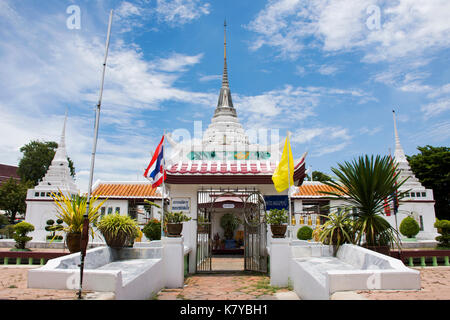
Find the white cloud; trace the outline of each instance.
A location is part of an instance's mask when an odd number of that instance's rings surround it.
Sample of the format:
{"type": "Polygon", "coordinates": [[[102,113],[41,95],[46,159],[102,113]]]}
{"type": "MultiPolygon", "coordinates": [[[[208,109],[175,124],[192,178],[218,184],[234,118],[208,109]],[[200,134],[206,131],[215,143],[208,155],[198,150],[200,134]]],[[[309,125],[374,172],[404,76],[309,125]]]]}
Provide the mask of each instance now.
{"type": "Polygon", "coordinates": [[[430,103],[421,107],[421,110],[424,114],[425,118],[428,118],[436,116],[449,110],[450,110],[450,98],[445,98],[439,100],[435,102],[430,103]]]}
{"type": "Polygon", "coordinates": [[[186,71],[188,66],[191,66],[199,63],[203,56],[203,54],[199,54],[194,56],[184,55],[185,54],[174,53],[170,57],[166,58],[162,58],[157,61],[156,66],[159,70],[170,72],[175,72],[186,71]]]}
{"type": "Polygon", "coordinates": [[[323,75],[330,75],[335,74],[338,70],[339,69],[335,66],[325,65],[323,65],[319,67],[318,72],[323,75]]]}
{"type": "MultiPolygon", "coordinates": [[[[0,7],[9,9],[0,13],[4,19],[0,21],[1,30],[0,55],[0,80],[3,84],[0,90],[0,151],[3,163],[17,164],[21,156],[19,148],[33,139],[59,141],[65,108],[69,105],[69,119],[67,134],[68,155],[73,159],[77,172],[77,185],[86,190],[88,177],[85,173],[89,171],[93,132],[94,108],[97,102],[104,54],[104,30],[78,33],[59,27],[65,24],[64,16],[49,16],[41,21],[38,16],[31,20],[24,18],[4,2],[0,2],[0,7]]],[[[166,101],[177,101],[210,107],[217,98],[217,94],[189,91],[177,86],[177,80],[188,67],[200,61],[202,54],[192,56],[176,53],[166,59],[145,60],[139,47],[135,44],[127,45],[116,35],[111,44],[108,60],[102,106],[100,131],[94,179],[124,178],[135,180],[148,160],[149,152],[158,143],[151,138],[160,135],[143,121],[143,111],[157,109],[166,101]]]]}
{"type": "Polygon", "coordinates": [[[208,15],[210,12],[210,4],[197,0],[157,0],[157,4],[156,11],[159,19],[171,25],[178,25],[187,23],[199,18],[204,15],[208,15]]]}
{"type": "Polygon", "coordinates": [[[206,82],[210,81],[219,80],[222,78],[222,75],[204,75],[199,78],[200,83],[201,82],[206,82]]]}
{"type": "Polygon", "coordinates": [[[380,3],[374,0],[310,0],[306,1],[294,0],[271,0],[246,27],[258,35],[250,48],[256,50],[265,45],[276,48],[280,53],[280,57],[293,59],[297,58],[301,51],[310,47],[319,47],[326,52],[330,52],[354,50],[362,50],[364,54],[363,60],[367,62],[390,61],[406,58],[410,59],[421,57],[430,58],[423,54],[432,50],[447,47],[450,43],[450,20],[447,15],[450,10],[450,2],[446,0],[433,0],[429,1],[415,0],[384,1],[380,3]],[[373,5],[380,9],[380,29],[368,28],[367,21],[373,17],[373,12],[366,11],[373,5]],[[307,41],[309,46],[304,46],[307,41]]]}
{"type": "Polygon", "coordinates": [[[363,135],[368,134],[366,135],[372,136],[381,131],[382,129],[381,125],[373,128],[363,127],[359,130],[359,133],[363,135]]]}
{"type": "Polygon", "coordinates": [[[127,18],[131,16],[140,16],[141,14],[141,9],[135,5],[129,2],[125,1],[123,1],[117,9],[116,8],[114,12],[116,15],[116,19],[122,19],[127,18]]]}
{"type": "Polygon", "coordinates": [[[352,137],[350,136],[347,128],[328,126],[318,126],[320,127],[306,128],[302,128],[295,131],[291,140],[291,142],[305,145],[312,150],[310,152],[311,157],[318,157],[339,151],[345,148],[351,141],[352,137]]]}

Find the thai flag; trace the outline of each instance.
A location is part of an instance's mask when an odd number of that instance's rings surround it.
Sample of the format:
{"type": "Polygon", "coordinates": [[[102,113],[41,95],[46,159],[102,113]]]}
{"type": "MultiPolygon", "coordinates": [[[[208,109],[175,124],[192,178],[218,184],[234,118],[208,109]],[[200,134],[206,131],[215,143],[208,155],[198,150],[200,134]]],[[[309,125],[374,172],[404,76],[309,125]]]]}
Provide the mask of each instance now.
{"type": "Polygon", "coordinates": [[[145,171],[144,176],[152,183],[152,187],[155,188],[162,184],[162,183],[166,178],[166,173],[164,169],[164,152],[163,148],[164,144],[164,135],[161,141],[157,147],[149,165],[145,171]]]}

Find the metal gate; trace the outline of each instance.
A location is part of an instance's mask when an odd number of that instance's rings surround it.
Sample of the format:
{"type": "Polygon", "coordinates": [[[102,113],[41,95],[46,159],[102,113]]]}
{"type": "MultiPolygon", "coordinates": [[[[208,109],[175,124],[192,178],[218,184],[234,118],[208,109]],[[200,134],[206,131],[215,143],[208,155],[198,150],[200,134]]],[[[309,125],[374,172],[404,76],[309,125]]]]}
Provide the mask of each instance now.
{"type": "Polygon", "coordinates": [[[266,244],[267,230],[265,220],[265,202],[261,193],[255,189],[203,189],[198,191],[197,204],[197,243],[196,266],[196,272],[212,272],[212,236],[211,219],[214,212],[215,204],[216,200],[222,197],[235,197],[240,198],[243,204],[242,208],[233,210],[243,210],[244,222],[244,268],[246,271],[267,272],[267,259],[266,244]]]}
{"type": "Polygon", "coordinates": [[[260,192],[256,191],[247,195],[245,200],[244,213],[245,222],[244,223],[244,241],[245,247],[244,251],[245,259],[244,265],[246,271],[267,272],[267,229],[265,219],[266,208],[264,199],[260,192]]]}
{"type": "Polygon", "coordinates": [[[213,207],[211,199],[211,192],[202,190],[197,192],[197,242],[196,265],[196,272],[208,271],[212,271],[212,253],[211,220],[212,209],[213,207]]]}

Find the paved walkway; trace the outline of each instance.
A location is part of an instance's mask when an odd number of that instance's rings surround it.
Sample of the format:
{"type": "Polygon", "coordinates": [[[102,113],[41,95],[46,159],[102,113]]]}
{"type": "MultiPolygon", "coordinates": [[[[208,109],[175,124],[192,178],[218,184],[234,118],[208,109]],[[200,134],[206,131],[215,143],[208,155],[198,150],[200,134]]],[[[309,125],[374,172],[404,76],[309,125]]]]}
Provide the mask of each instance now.
{"type": "Polygon", "coordinates": [[[298,300],[297,295],[288,288],[282,288],[272,287],[268,276],[257,274],[251,274],[240,272],[241,273],[192,275],[186,278],[184,288],[180,289],[162,289],[154,299],[161,300],[298,300]]]}

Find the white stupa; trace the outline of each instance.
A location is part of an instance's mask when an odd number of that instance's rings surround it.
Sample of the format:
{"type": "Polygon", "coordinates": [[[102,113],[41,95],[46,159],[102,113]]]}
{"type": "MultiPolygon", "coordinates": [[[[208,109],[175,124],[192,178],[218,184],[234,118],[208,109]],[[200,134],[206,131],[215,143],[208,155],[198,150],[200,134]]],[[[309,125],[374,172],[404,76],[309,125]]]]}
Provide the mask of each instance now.
{"type": "Polygon", "coordinates": [[[166,136],[167,140],[172,148],[172,151],[166,163],[171,164],[181,161],[238,161],[242,160],[263,161],[278,161],[281,155],[284,145],[284,138],[271,145],[251,144],[244,128],[240,122],[235,108],[233,104],[228,76],[227,61],[226,22],[224,25],[224,62],[222,83],[216,108],[210,124],[202,134],[202,138],[188,143],[176,143],[169,132],[166,136]]]}
{"type": "Polygon", "coordinates": [[[399,226],[401,222],[406,216],[410,215],[416,219],[422,229],[416,237],[417,239],[428,240],[433,240],[438,235],[436,230],[433,225],[436,219],[434,207],[435,202],[432,189],[426,189],[415,176],[409,164],[404,151],[401,145],[397,128],[396,117],[395,112],[393,112],[395,143],[394,160],[397,165],[398,163],[398,181],[408,180],[398,189],[401,191],[408,191],[407,196],[400,201],[397,217],[397,222],[395,223],[394,216],[387,217],[393,226],[397,225],[399,226]]]}
{"type": "Polygon", "coordinates": [[[46,174],[36,187],[28,190],[26,199],[27,207],[25,221],[34,225],[35,231],[30,234],[34,241],[44,241],[49,232],[45,230],[47,220],[52,219],[56,222],[56,207],[50,193],[56,193],[60,192],[66,195],[78,194],[79,190],[70,173],[69,163],[67,157],[65,138],[65,134],[67,118],[67,113],[66,115],[59,144],[54,157],[46,174]]]}

